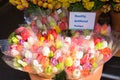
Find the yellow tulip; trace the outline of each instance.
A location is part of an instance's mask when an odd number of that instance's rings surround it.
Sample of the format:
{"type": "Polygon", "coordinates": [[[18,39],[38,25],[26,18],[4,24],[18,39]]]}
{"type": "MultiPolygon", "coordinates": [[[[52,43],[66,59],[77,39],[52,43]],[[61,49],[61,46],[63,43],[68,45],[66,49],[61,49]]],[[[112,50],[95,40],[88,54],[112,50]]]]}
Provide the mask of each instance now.
{"type": "Polygon", "coordinates": [[[82,0],[82,2],[89,2],[91,0],[82,0]]]}
{"type": "Polygon", "coordinates": [[[17,5],[15,2],[15,0],[9,0],[10,3],[15,6],[17,5]]]}
{"type": "Polygon", "coordinates": [[[47,0],[48,3],[52,3],[54,1],[52,0],[47,0]]]}
{"type": "Polygon", "coordinates": [[[115,4],[114,9],[115,11],[119,12],[120,10],[120,2],[119,4],[115,4]]]}
{"type": "Polygon", "coordinates": [[[37,4],[38,3],[37,0],[30,0],[33,4],[37,4]]]}
{"type": "Polygon", "coordinates": [[[26,2],[25,1],[22,5],[26,8],[28,8],[29,4],[26,2]]]}
{"type": "Polygon", "coordinates": [[[120,1],[120,0],[112,0],[115,2],[119,3],[120,1]]]}
{"type": "Polygon", "coordinates": [[[43,6],[43,2],[42,1],[38,1],[38,6],[41,6],[39,7],[43,6]]]}
{"type": "Polygon", "coordinates": [[[22,10],[25,8],[21,5],[17,5],[17,9],[22,10]]]}
{"type": "Polygon", "coordinates": [[[94,6],[94,2],[93,1],[89,2],[83,3],[84,8],[88,9],[86,10],[91,10],[94,6]]]}
{"type": "Polygon", "coordinates": [[[25,0],[21,0],[22,3],[28,2],[25,0]]]}
{"type": "Polygon", "coordinates": [[[48,3],[46,2],[43,3],[43,8],[47,8],[48,7],[48,3]]]}
{"type": "Polygon", "coordinates": [[[63,8],[67,9],[70,5],[70,3],[66,2],[65,1],[62,5],[63,8]]]}
{"type": "Polygon", "coordinates": [[[57,2],[59,3],[52,3],[54,4],[54,8],[57,9],[61,8],[62,4],[63,3],[57,2]]]}
{"type": "Polygon", "coordinates": [[[48,9],[53,9],[53,5],[49,3],[48,5],[48,9]]]}
{"type": "Polygon", "coordinates": [[[19,5],[23,4],[19,1],[16,1],[14,2],[18,5],[19,5]]]}

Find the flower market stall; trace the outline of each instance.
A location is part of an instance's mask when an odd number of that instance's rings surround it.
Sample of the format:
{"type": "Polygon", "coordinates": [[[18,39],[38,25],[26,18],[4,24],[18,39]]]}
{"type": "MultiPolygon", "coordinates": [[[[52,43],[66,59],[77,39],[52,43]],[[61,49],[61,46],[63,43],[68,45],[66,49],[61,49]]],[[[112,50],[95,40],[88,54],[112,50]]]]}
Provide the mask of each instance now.
{"type": "MultiPolygon", "coordinates": [[[[13,68],[19,70],[27,72],[30,74],[31,80],[67,80],[91,80],[95,79],[96,80],[100,80],[104,63],[108,61],[119,49],[120,40],[117,33],[116,35],[114,31],[111,31],[110,20],[107,16],[104,20],[102,13],[107,14],[112,9],[110,8],[114,6],[115,10],[116,10],[115,4],[119,4],[119,1],[115,0],[112,1],[106,0],[55,0],[10,0],[10,3],[20,10],[24,10],[24,18],[26,23],[18,25],[18,28],[13,32],[12,32],[8,38],[8,41],[9,45],[7,50],[3,52],[5,55],[3,58],[6,63],[13,68]],[[102,16],[102,18],[100,17],[98,16],[102,16]]],[[[117,11],[119,12],[118,8],[117,11]]]]}

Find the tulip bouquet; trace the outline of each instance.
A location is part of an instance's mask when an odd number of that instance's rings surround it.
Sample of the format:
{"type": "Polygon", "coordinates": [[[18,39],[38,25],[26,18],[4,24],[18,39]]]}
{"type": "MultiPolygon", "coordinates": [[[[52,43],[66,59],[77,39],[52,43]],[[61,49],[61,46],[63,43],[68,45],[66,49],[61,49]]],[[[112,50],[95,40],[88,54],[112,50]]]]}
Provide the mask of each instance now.
{"type": "Polygon", "coordinates": [[[30,74],[36,74],[41,77],[46,78],[50,78],[56,79],[59,77],[59,73],[65,73],[66,79],[71,79],[75,80],[78,79],[78,80],[90,75],[94,73],[95,70],[109,60],[116,52],[119,48],[120,40],[118,36],[120,36],[114,32],[112,32],[107,29],[107,25],[103,28],[101,29],[100,33],[95,32],[92,30],[85,29],[83,30],[74,29],[74,30],[69,28],[69,11],[92,11],[97,9],[101,7],[103,3],[109,2],[109,0],[64,0],[14,0],[10,0],[10,4],[11,3],[21,10],[24,10],[25,16],[24,16],[26,23],[19,26],[18,27],[14,32],[12,32],[8,38],[8,49],[2,52],[6,55],[2,57],[6,63],[15,69],[27,72],[30,74]]]}
{"type": "Polygon", "coordinates": [[[47,10],[36,9],[33,14],[26,14],[25,16],[26,24],[21,24],[13,33],[12,32],[8,38],[8,43],[9,45],[7,50],[2,52],[6,55],[3,58],[6,63],[15,69],[27,72],[31,74],[36,74],[45,78],[55,78],[55,76],[64,71],[65,71],[67,78],[74,79],[80,79],[93,73],[97,68],[98,67],[103,64],[111,58],[118,49],[117,45],[119,44],[119,39],[117,42],[116,37],[114,34],[114,39],[112,33],[109,33],[109,36],[108,36],[101,34],[92,32],[94,31],[88,30],[73,30],[69,29],[68,20],[68,13],[66,9],[61,9],[52,11],[47,9],[47,10]]]}

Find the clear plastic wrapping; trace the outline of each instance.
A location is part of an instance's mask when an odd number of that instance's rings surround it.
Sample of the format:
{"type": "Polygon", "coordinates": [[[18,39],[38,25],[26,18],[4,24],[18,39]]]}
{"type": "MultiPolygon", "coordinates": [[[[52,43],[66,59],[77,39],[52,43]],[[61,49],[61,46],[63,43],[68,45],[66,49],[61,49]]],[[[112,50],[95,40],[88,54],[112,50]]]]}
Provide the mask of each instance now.
{"type": "Polygon", "coordinates": [[[36,13],[36,10],[33,14],[29,13],[31,14],[25,13],[28,15],[25,15],[26,24],[21,26],[12,33],[10,35],[8,39],[8,46],[7,50],[2,51],[6,55],[2,57],[6,63],[12,67],[16,69],[28,72],[28,73],[37,74],[46,78],[50,77],[54,77],[57,74],[64,70],[66,70],[64,71],[72,77],[70,78],[77,79],[82,78],[89,75],[96,70],[96,68],[100,66],[106,62],[118,51],[120,44],[120,33],[115,33],[117,32],[112,31],[109,36],[107,35],[97,34],[90,30],[69,30],[68,23],[68,12],[64,9],[59,9],[61,10],[53,11],[47,11],[49,10],[44,11],[40,10],[36,13]]]}

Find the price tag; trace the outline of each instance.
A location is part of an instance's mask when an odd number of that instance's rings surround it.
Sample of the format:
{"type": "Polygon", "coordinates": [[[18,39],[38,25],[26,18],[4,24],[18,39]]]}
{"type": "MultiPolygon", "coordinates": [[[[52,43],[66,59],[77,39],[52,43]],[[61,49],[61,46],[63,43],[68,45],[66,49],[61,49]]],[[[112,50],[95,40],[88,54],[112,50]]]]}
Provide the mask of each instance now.
{"type": "Polygon", "coordinates": [[[94,29],[95,18],[96,14],[95,12],[70,12],[69,19],[69,29],[91,29],[89,30],[94,29]]]}

